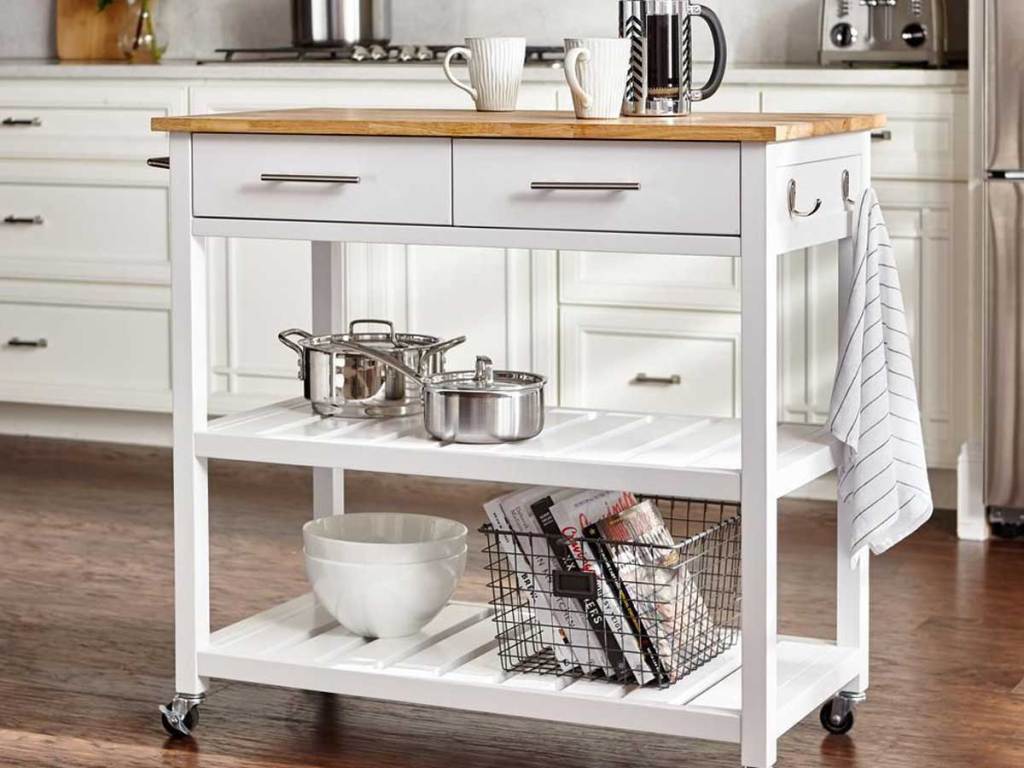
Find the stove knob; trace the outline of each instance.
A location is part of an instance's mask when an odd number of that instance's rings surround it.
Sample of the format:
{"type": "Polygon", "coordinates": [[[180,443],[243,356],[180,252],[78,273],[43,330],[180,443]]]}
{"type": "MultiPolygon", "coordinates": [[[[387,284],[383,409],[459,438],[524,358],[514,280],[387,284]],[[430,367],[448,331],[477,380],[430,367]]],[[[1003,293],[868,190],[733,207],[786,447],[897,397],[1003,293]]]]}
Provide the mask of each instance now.
{"type": "Polygon", "coordinates": [[[416,49],[416,59],[420,61],[430,61],[435,58],[434,53],[428,46],[421,46],[416,49]]]}
{"type": "Polygon", "coordinates": [[[370,58],[375,61],[380,61],[388,58],[388,53],[386,49],[379,45],[372,45],[370,49],[370,58]]]}
{"type": "Polygon", "coordinates": [[[410,45],[406,45],[399,48],[398,59],[402,62],[409,62],[414,60],[415,56],[415,47],[410,45]]]}
{"type": "Polygon", "coordinates": [[[857,30],[849,23],[843,22],[834,25],[830,31],[829,37],[834,46],[838,48],[845,48],[849,47],[855,43],[858,37],[857,30]]]}
{"type": "Polygon", "coordinates": [[[914,48],[920,47],[926,43],[928,38],[927,31],[920,23],[911,23],[904,27],[901,36],[904,42],[908,45],[914,48]]]}
{"type": "Polygon", "coordinates": [[[352,50],[351,54],[351,58],[353,61],[360,62],[366,60],[369,56],[369,51],[363,46],[359,45],[355,45],[352,50]]]}

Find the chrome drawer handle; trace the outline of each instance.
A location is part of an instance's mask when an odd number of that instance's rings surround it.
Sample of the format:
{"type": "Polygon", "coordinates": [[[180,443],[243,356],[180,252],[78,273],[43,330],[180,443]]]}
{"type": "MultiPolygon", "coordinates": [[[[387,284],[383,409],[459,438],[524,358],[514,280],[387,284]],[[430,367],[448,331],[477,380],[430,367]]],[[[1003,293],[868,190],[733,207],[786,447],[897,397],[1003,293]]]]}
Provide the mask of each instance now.
{"type": "Polygon", "coordinates": [[[13,337],[7,341],[7,347],[26,348],[44,348],[48,347],[48,340],[45,338],[31,339],[21,339],[17,337],[13,337]]]}
{"type": "Polygon", "coordinates": [[[578,191],[640,191],[641,187],[640,182],[553,182],[535,181],[530,184],[531,190],[555,190],[578,191]]]}
{"type": "Polygon", "coordinates": [[[892,131],[887,129],[885,130],[875,131],[870,134],[871,141],[888,141],[892,140],[892,131]]]}
{"type": "Polygon", "coordinates": [[[822,205],[822,200],[817,198],[813,207],[810,211],[805,212],[801,211],[796,208],[797,189],[797,183],[795,179],[790,179],[788,187],[788,208],[790,216],[805,217],[809,217],[818,212],[822,205]]]}
{"type": "Polygon", "coordinates": [[[21,217],[12,215],[8,215],[3,220],[3,224],[8,225],[40,225],[44,224],[44,220],[42,216],[37,215],[35,216],[21,217]]]}
{"type": "Polygon", "coordinates": [[[260,175],[260,180],[264,182],[289,182],[312,183],[341,184],[359,184],[362,178],[358,176],[336,175],[287,174],[264,173],[260,175]]]}
{"type": "Polygon", "coordinates": [[[146,161],[147,166],[154,168],[169,170],[170,168],[170,157],[156,157],[152,158],[148,158],[146,161]]]}
{"type": "Polygon", "coordinates": [[[681,376],[677,374],[663,377],[651,376],[642,372],[634,376],[633,383],[638,384],[670,385],[680,385],[682,382],[681,376]]]}
{"type": "Polygon", "coordinates": [[[34,127],[38,127],[42,125],[41,119],[37,117],[20,119],[22,118],[4,118],[0,124],[5,127],[25,126],[34,127]]]}

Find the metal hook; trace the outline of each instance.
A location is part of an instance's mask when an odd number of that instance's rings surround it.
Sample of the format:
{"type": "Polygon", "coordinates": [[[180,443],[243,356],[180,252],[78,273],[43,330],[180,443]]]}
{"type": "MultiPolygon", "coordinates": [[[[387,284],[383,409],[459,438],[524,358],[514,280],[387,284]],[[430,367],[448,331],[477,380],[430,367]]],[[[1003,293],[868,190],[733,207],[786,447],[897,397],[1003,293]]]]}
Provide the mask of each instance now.
{"type": "Polygon", "coordinates": [[[850,172],[845,168],[842,173],[842,196],[845,204],[849,205],[851,208],[855,206],[856,202],[850,195],[850,172]]]}
{"type": "Polygon", "coordinates": [[[822,202],[821,198],[816,198],[814,206],[810,211],[804,212],[797,210],[796,206],[797,190],[797,183],[795,179],[790,179],[788,187],[788,208],[791,216],[805,217],[809,217],[815,214],[821,208],[822,202]]]}

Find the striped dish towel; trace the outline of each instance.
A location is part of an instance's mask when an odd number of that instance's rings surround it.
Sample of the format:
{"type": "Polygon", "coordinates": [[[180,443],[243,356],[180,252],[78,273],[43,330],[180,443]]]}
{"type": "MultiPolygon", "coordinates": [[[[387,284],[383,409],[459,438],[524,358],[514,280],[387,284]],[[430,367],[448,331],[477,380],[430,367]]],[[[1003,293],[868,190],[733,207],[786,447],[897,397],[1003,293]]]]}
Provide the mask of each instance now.
{"type": "Polygon", "coordinates": [[[830,409],[830,426],[838,470],[839,513],[851,522],[851,556],[857,556],[868,547],[879,555],[916,530],[931,516],[933,505],[926,467],[911,350],[898,273],[889,235],[875,191],[868,188],[860,201],[854,247],[854,273],[847,311],[842,325],[840,352],[830,409]]]}

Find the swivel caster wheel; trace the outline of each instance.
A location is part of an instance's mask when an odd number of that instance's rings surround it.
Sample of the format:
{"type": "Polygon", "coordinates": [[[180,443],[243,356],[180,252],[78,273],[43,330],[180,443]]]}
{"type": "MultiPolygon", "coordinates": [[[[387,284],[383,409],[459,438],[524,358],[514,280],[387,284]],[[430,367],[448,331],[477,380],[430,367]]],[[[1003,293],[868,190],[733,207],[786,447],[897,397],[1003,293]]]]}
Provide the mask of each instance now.
{"type": "Polygon", "coordinates": [[[853,728],[855,720],[854,715],[854,706],[865,699],[864,694],[848,694],[842,693],[823,704],[820,713],[820,721],[825,730],[834,735],[842,735],[847,733],[853,728]]]}
{"type": "Polygon", "coordinates": [[[161,720],[164,729],[171,738],[186,738],[191,736],[199,721],[199,703],[203,700],[204,696],[177,695],[169,704],[160,706],[161,720]]]}

